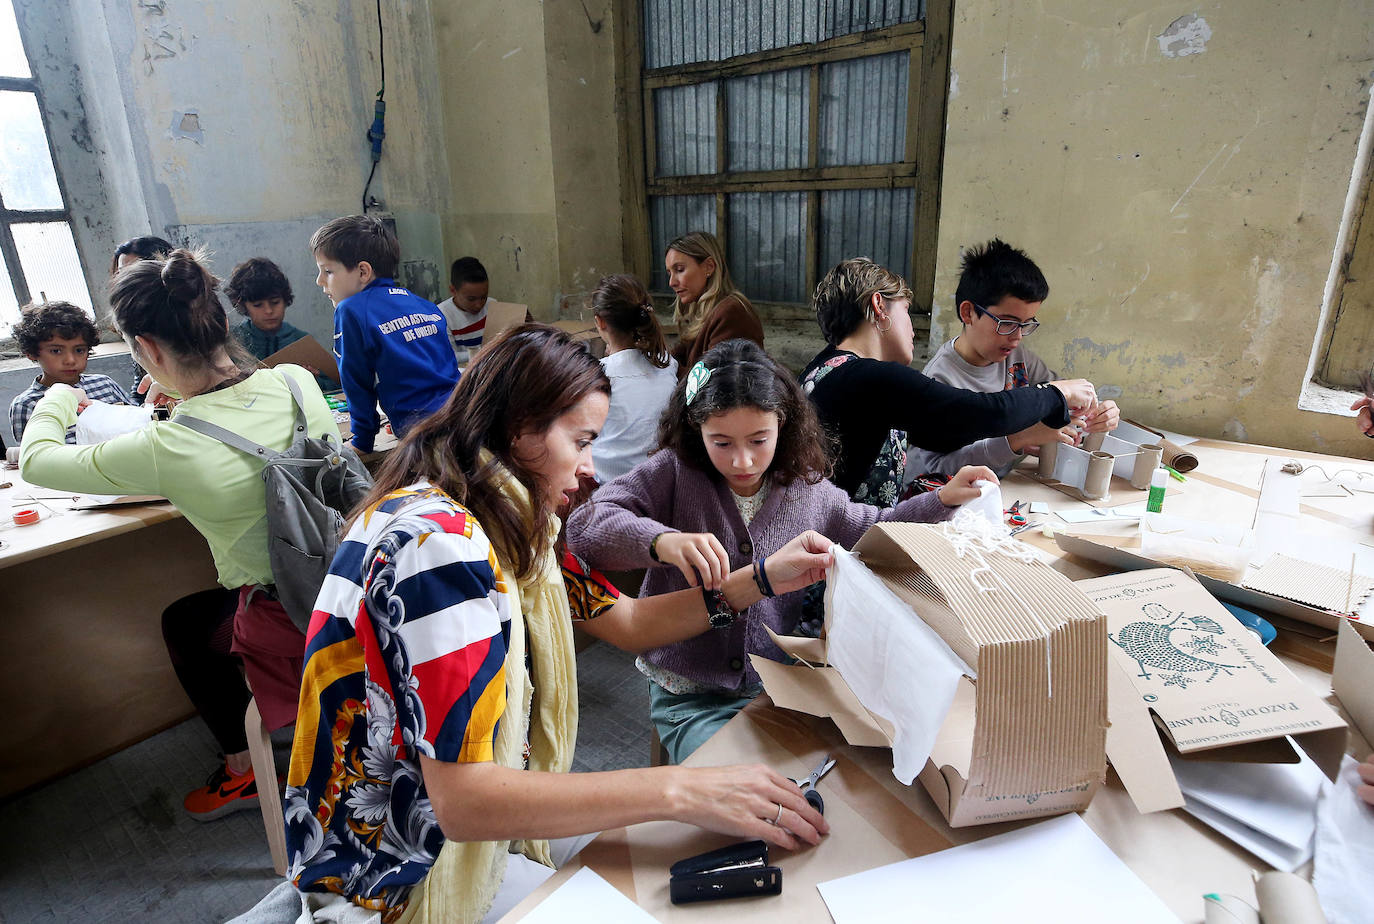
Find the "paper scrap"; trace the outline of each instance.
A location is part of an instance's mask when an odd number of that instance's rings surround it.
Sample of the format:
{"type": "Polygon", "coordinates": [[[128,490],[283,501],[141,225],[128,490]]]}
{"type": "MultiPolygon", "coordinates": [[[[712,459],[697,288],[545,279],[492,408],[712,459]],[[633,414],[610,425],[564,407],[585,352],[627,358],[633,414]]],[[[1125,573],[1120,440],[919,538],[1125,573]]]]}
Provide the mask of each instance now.
{"type": "Polygon", "coordinates": [[[826,608],[832,619],[827,633],[829,663],[840,672],[863,707],[893,724],[893,774],[908,786],[924,766],[951,705],[961,677],[975,675],[942,638],[851,553],[835,545],[835,560],[827,575],[826,608]],[[912,678],[920,678],[921,696],[911,695],[912,678]]]}
{"type": "Polygon", "coordinates": [[[1186,810],[1277,869],[1292,871],[1310,859],[1316,823],[1316,804],[1325,775],[1301,750],[1298,764],[1195,761],[1171,757],[1175,777],[1187,799],[1186,810]]]}
{"type": "Polygon", "coordinates": [[[629,924],[656,924],[655,919],[588,867],[582,867],[522,919],[525,924],[615,924],[620,921],[629,924]]]}
{"type": "Polygon", "coordinates": [[[1325,781],[1318,805],[1315,857],[1312,880],[1329,924],[1360,924],[1369,920],[1369,910],[1374,907],[1374,816],[1374,808],[1364,803],[1355,792],[1359,781],[1356,760],[1345,755],[1338,778],[1335,782],[1325,781]]]}
{"type": "Polygon", "coordinates": [[[1150,924],[1179,921],[1166,905],[1096,836],[1079,815],[1069,814],[1003,834],[817,885],[836,924],[947,922],[1002,924],[1009,921],[1027,924],[1073,921],[1111,921],[1115,924],[1150,924]]]}

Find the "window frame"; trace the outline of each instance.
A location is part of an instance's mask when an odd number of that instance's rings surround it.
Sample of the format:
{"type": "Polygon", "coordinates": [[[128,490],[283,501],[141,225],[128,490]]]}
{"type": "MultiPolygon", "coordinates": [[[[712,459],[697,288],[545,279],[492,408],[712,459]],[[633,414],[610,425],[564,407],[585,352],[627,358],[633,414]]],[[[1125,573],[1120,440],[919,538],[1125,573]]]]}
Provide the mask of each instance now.
{"type": "MultiPolygon", "coordinates": [[[[34,300],[34,294],[29,287],[11,229],[14,224],[64,223],[76,242],[68,191],[54,145],[42,88],[36,77],[23,78],[0,76],[0,91],[27,92],[33,94],[44,131],[44,138],[62,202],[60,209],[11,209],[6,205],[0,192],[0,257],[3,261],[17,303],[20,308],[34,300]]],[[[81,279],[88,287],[87,295],[90,299],[87,269],[79,244],[76,248],[81,279]]],[[[11,327],[0,328],[0,344],[8,345],[15,343],[11,327]]],[[[31,75],[36,73],[30,56],[28,60],[31,75]]]]}
{"type": "MultiPolygon", "coordinates": [[[[718,238],[728,253],[727,195],[744,192],[803,192],[806,197],[804,292],[812,292],[824,268],[820,266],[820,193],[830,190],[912,188],[914,201],[910,284],[913,290],[913,312],[929,318],[934,285],[949,73],[949,39],[953,0],[927,0],[924,20],[838,36],[818,42],[749,53],[720,60],[645,69],[642,8],[640,0],[617,0],[617,110],[622,114],[620,125],[624,203],[622,226],[625,264],[639,277],[650,281],[657,254],[653,254],[649,204],[650,197],[714,194],[718,238]],[[655,89],[716,81],[716,164],[727,165],[727,96],[723,82],[731,78],[808,67],[808,166],[788,169],[660,177],[655,174],[657,142],[653,103],[655,89]],[[819,166],[821,67],[826,64],[900,51],[909,52],[905,148],[904,161],[872,165],[819,166]]],[[[751,297],[756,306],[773,308],[780,319],[809,313],[809,304],[765,301],[751,297]]]]}

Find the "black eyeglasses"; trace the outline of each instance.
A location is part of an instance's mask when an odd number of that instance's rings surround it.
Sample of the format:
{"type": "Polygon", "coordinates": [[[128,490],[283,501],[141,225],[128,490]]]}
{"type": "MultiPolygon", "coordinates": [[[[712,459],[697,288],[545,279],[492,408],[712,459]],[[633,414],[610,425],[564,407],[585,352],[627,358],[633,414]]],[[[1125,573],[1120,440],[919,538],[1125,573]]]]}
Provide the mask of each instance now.
{"type": "Polygon", "coordinates": [[[978,314],[985,316],[996,322],[996,331],[998,335],[1008,336],[1019,330],[1023,337],[1032,334],[1040,325],[1038,321],[1032,320],[1023,322],[1013,319],[1003,318],[992,314],[986,309],[976,303],[971,303],[978,314]]]}

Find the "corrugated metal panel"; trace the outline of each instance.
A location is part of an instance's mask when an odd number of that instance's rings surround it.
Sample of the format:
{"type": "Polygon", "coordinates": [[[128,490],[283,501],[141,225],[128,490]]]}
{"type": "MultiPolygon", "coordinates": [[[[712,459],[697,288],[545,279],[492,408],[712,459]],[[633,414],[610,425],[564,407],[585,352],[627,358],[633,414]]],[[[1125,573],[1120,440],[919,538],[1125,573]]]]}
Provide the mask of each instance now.
{"type": "Polygon", "coordinates": [[[716,233],[716,220],[715,197],[710,194],[709,195],[651,197],[649,201],[651,223],[652,253],[653,266],[650,283],[651,288],[656,291],[666,290],[668,286],[667,276],[663,258],[669,241],[689,231],[700,230],[716,233]]]}
{"type": "Polygon", "coordinates": [[[735,78],[726,81],[727,121],[727,169],[734,171],[750,171],[794,168],[806,166],[808,141],[807,118],[809,70],[801,68],[735,78]]]}
{"type": "Polygon", "coordinates": [[[905,160],[906,120],[910,53],[904,51],[825,64],[820,69],[821,86],[818,162],[823,166],[891,163],[905,160]]]}
{"type": "Polygon", "coordinates": [[[732,275],[747,296],[756,301],[802,302],[805,298],[805,275],[806,199],[804,192],[781,193],[741,193],[727,196],[729,263],[732,275]]]}
{"type": "Polygon", "coordinates": [[[643,0],[643,14],[645,65],[649,69],[707,61],[719,61],[735,56],[796,45],[812,43],[842,35],[922,20],[924,13],[924,0],[729,0],[643,0]]]}
{"type": "Polygon", "coordinates": [[[678,86],[654,90],[656,158],[656,172],[659,177],[715,173],[718,169],[716,162],[716,104],[717,82],[678,86]]]}
{"type": "Polygon", "coordinates": [[[865,256],[910,280],[913,225],[914,190],[910,188],[836,190],[822,192],[820,198],[820,270],[822,274],[844,259],[865,256]]]}

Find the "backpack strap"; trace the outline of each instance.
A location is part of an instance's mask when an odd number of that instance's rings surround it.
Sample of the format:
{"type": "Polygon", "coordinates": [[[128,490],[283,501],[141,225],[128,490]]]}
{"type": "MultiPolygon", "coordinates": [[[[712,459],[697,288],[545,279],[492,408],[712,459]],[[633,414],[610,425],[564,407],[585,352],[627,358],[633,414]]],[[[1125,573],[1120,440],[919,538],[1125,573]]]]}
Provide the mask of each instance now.
{"type": "MultiPolygon", "coordinates": [[[[208,421],[188,415],[181,414],[171,420],[249,455],[271,461],[282,454],[208,421]]],[[[306,433],[307,422],[300,385],[289,375],[279,371],[280,377],[284,380],[291,395],[295,409],[294,432],[291,444],[306,433]]],[[[329,438],[327,433],[325,439],[329,438]]]]}

